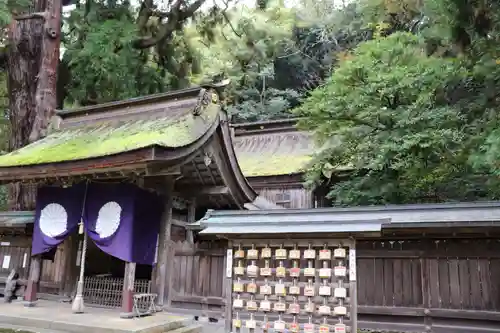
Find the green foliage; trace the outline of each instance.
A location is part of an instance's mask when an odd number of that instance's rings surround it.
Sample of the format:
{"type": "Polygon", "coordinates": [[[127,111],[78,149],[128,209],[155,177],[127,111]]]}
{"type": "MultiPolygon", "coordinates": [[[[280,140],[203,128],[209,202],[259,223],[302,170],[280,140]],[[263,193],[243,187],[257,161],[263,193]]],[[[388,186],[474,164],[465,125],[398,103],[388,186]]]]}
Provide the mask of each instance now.
{"type": "Polygon", "coordinates": [[[155,14],[163,8],[157,2],[148,16],[144,16],[143,5],[139,11],[126,1],[112,4],[101,0],[89,0],[86,5],[73,10],[65,23],[64,45],[66,49],[59,75],[60,83],[59,95],[63,97],[65,105],[88,105],[139,96],[172,89],[178,89],[219,77],[230,78],[232,83],[225,95],[226,107],[234,122],[285,118],[291,116],[289,110],[299,104],[299,100],[309,90],[317,86],[328,73],[332,62],[330,54],[332,46],[320,39],[320,32],[313,39],[308,27],[297,28],[300,24],[293,10],[285,9],[281,1],[266,1],[265,6],[254,8],[237,5],[230,8],[222,8],[215,5],[192,13],[192,21],[182,21],[165,37],[156,39],[169,24],[168,11],[155,14]],[[151,45],[143,47],[140,42],[145,39],[155,39],[151,45]]]}
{"type": "Polygon", "coordinates": [[[135,49],[132,42],[137,38],[138,28],[131,13],[132,8],[126,4],[111,9],[99,3],[94,3],[90,7],[73,10],[66,22],[69,33],[65,35],[65,48],[64,61],[66,61],[71,72],[70,80],[67,84],[68,91],[67,102],[79,104],[95,104],[129,98],[154,93],[163,89],[164,85],[163,79],[157,66],[150,60],[152,56],[148,50],[135,49]]]}
{"type": "MultiPolygon", "coordinates": [[[[405,203],[426,201],[469,200],[485,197],[496,198],[498,194],[498,181],[482,168],[474,168],[468,161],[475,154],[478,140],[477,133],[480,122],[469,114],[470,110],[462,107],[463,98],[452,96],[471,80],[472,74],[462,61],[431,56],[427,55],[425,42],[422,38],[406,33],[395,33],[390,36],[363,43],[355,50],[352,58],[341,63],[325,86],[314,91],[311,96],[297,111],[306,118],[301,125],[315,132],[320,145],[324,147],[316,157],[309,173],[309,182],[318,184],[325,175],[330,176],[329,170],[348,167],[354,171],[348,179],[332,184],[330,195],[337,204],[405,203]]],[[[484,114],[481,110],[476,110],[480,120],[484,114]]]]}
{"type": "Polygon", "coordinates": [[[201,65],[204,69],[200,77],[213,77],[221,74],[231,79],[232,84],[226,94],[227,109],[235,122],[285,118],[291,116],[290,108],[296,105],[300,96],[297,91],[286,87],[282,88],[276,80],[275,73],[275,64],[277,60],[288,55],[285,46],[289,44],[294,20],[292,13],[288,10],[268,3],[265,10],[249,9],[237,7],[226,14],[230,19],[228,23],[215,29],[212,41],[205,38],[197,38],[196,43],[201,50],[201,65]]]}
{"type": "MultiPolygon", "coordinates": [[[[314,132],[322,148],[314,158],[308,173],[309,184],[321,184],[327,179],[331,188],[330,195],[337,204],[403,203],[407,202],[494,199],[499,197],[500,121],[497,110],[500,102],[500,2],[492,0],[471,1],[455,0],[353,0],[341,8],[329,0],[300,0],[293,9],[285,9],[283,1],[256,1],[254,8],[237,5],[222,7],[207,1],[187,0],[178,9],[163,1],[137,1],[88,0],[76,7],[65,21],[63,41],[66,50],[59,75],[59,94],[67,105],[85,105],[105,102],[185,87],[215,78],[230,78],[232,83],[225,93],[224,101],[234,121],[251,121],[292,117],[290,110],[305,100],[295,113],[305,117],[302,126],[314,132]],[[337,179],[338,168],[351,170],[348,178],[337,179]]],[[[2,1],[0,5],[0,23],[7,24],[16,1],[2,1]]],[[[0,127],[1,135],[8,132],[8,128],[0,127]]]]}
{"type": "Polygon", "coordinates": [[[12,13],[17,13],[22,11],[32,2],[29,0],[0,0],[0,26],[4,26],[7,24],[9,24],[12,18],[12,13]]]}

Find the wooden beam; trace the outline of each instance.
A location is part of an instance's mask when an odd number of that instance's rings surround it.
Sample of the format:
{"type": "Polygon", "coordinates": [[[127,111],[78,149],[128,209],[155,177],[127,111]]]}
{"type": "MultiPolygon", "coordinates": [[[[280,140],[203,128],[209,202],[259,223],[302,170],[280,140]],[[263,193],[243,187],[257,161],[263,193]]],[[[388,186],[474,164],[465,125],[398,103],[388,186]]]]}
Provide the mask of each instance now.
{"type": "Polygon", "coordinates": [[[184,198],[189,198],[189,200],[192,200],[192,198],[198,198],[206,196],[215,195],[226,195],[230,194],[230,189],[226,186],[200,186],[202,187],[198,187],[194,190],[190,190],[176,191],[175,194],[176,196],[184,198]]]}
{"type": "Polygon", "coordinates": [[[145,175],[148,176],[170,176],[174,175],[176,176],[181,175],[181,170],[179,166],[171,167],[173,166],[168,166],[168,167],[161,165],[151,165],[146,168],[146,172],[145,175]]]}
{"type": "Polygon", "coordinates": [[[226,186],[213,186],[211,187],[204,187],[197,191],[198,195],[196,196],[213,195],[225,195],[230,194],[230,191],[228,187],[226,186]]]}

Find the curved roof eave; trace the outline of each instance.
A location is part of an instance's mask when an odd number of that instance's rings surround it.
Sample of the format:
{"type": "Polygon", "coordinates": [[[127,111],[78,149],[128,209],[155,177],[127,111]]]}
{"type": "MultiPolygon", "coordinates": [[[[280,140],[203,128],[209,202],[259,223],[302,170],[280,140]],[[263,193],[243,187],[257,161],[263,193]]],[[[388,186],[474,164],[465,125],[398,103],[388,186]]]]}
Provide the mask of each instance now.
{"type": "Polygon", "coordinates": [[[271,209],[283,209],[283,207],[277,205],[258,195],[254,189],[252,188],[247,179],[243,174],[238,163],[235,152],[228,123],[228,116],[222,109],[220,112],[220,130],[222,142],[221,147],[227,159],[229,167],[234,178],[234,183],[237,184],[239,195],[233,193],[236,189],[230,189],[233,196],[237,196],[242,197],[244,202],[239,203],[240,206],[250,210],[271,209]]]}

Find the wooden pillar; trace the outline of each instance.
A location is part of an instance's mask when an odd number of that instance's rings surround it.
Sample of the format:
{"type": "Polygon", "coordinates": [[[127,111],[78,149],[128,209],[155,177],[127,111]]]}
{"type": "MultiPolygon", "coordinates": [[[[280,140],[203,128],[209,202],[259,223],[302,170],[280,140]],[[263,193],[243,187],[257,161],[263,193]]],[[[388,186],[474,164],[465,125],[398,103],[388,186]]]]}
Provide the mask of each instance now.
{"type": "Polygon", "coordinates": [[[120,317],[123,318],[134,318],[133,305],[133,300],[135,280],[136,263],[131,262],[127,262],[125,267],[124,282],[122,294],[122,307],[120,317]]]}
{"type": "MultiPolygon", "coordinates": [[[[189,224],[196,222],[196,199],[194,196],[189,202],[187,219],[189,224]]],[[[186,229],[187,236],[187,240],[190,244],[194,244],[194,233],[192,229],[186,229]]]]}
{"type": "Polygon", "coordinates": [[[151,274],[151,288],[150,292],[158,294],[157,275],[158,277],[158,265],[159,245],[159,236],[158,234],[157,241],[155,251],[155,262],[152,267],[151,274]]]}
{"type": "Polygon", "coordinates": [[[165,207],[164,209],[160,226],[157,263],[155,283],[158,296],[157,299],[158,305],[162,307],[166,305],[168,306],[170,302],[167,297],[170,286],[171,285],[168,280],[170,275],[169,268],[174,260],[171,257],[172,248],[171,243],[172,216],[173,202],[173,194],[174,180],[170,177],[168,177],[163,192],[166,197],[165,207]]]}
{"type": "Polygon", "coordinates": [[[39,285],[41,273],[41,268],[42,260],[40,255],[34,256],[31,260],[30,273],[25,292],[24,297],[24,305],[28,307],[32,307],[36,305],[37,297],[37,293],[39,285]]]}

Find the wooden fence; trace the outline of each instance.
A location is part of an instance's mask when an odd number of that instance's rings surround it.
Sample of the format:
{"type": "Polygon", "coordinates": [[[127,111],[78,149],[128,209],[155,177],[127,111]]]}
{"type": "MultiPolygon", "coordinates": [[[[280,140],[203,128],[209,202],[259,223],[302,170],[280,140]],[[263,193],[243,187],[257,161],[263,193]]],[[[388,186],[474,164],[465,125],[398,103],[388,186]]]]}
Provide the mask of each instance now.
{"type": "MultiPolygon", "coordinates": [[[[358,281],[359,327],[366,329],[407,332],[460,333],[489,333],[498,332],[500,327],[500,239],[446,239],[436,240],[427,239],[423,240],[372,240],[358,241],[357,249],[358,267],[358,281]]],[[[169,310],[183,310],[192,314],[204,314],[214,317],[223,317],[225,303],[223,286],[225,267],[225,243],[210,242],[193,245],[186,242],[177,243],[173,269],[171,303],[169,310]]]]}
{"type": "Polygon", "coordinates": [[[460,332],[489,332],[498,331],[500,324],[500,239],[442,239],[438,240],[370,241],[358,242],[358,289],[359,319],[365,321],[365,326],[375,329],[381,328],[405,331],[460,332]]]}
{"type": "Polygon", "coordinates": [[[225,268],[225,254],[226,244],[219,242],[205,242],[192,244],[186,241],[176,243],[174,260],[171,279],[170,310],[177,311],[186,310],[194,314],[205,314],[211,316],[219,316],[224,312],[225,296],[223,285],[225,268]]]}

